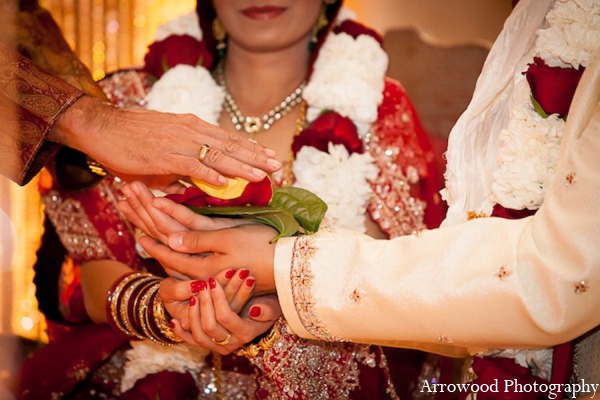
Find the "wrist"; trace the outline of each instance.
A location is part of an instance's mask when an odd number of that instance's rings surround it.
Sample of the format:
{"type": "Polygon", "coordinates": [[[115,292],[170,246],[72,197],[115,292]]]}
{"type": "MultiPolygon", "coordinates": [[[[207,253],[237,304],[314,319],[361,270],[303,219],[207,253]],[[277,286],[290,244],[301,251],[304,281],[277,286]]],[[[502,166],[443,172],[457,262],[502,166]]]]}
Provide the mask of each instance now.
{"type": "Polygon", "coordinates": [[[100,125],[99,117],[103,114],[99,111],[99,107],[106,107],[107,102],[85,95],[83,95],[67,108],[57,119],[48,135],[48,140],[54,142],[67,146],[93,156],[93,146],[90,145],[97,141],[93,136],[96,132],[93,125],[100,125]]]}

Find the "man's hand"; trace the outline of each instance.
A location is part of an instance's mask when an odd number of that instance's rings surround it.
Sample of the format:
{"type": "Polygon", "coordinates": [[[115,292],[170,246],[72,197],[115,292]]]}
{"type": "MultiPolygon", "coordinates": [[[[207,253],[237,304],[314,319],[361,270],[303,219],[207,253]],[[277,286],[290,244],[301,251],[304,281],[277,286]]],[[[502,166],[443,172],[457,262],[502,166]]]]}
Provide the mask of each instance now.
{"type": "Polygon", "coordinates": [[[246,268],[256,279],[256,292],[260,294],[275,291],[274,268],[274,258],[275,244],[271,244],[270,240],[277,236],[277,232],[272,228],[264,225],[246,224],[230,228],[213,231],[192,231],[173,233],[169,238],[169,247],[164,245],[149,237],[141,237],[139,242],[149,254],[160,262],[167,272],[171,275],[179,276],[183,275],[195,279],[206,279],[226,269],[235,269],[246,268]]]}
{"type": "Polygon", "coordinates": [[[272,172],[280,168],[281,163],[274,158],[274,152],[250,141],[238,134],[226,132],[219,127],[211,125],[192,115],[181,115],[145,110],[120,109],[98,99],[83,96],[67,109],[59,118],[49,136],[49,140],[64,144],[88,154],[101,164],[117,174],[142,175],[162,175],[189,176],[220,186],[227,183],[221,174],[241,177],[251,181],[259,181],[265,177],[265,171],[272,172]],[[205,144],[210,145],[209,150],[202,162],[198,159],[201,147],[205,144]]]}

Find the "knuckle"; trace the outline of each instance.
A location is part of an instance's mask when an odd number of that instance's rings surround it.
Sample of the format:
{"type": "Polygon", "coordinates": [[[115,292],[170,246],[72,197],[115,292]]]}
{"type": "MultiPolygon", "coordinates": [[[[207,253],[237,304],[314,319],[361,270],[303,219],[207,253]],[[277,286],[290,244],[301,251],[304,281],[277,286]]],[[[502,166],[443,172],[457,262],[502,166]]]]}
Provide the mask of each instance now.
{"type": "Polygon", "coordinates": [[[212,149],[208,152],[204,161],[208,163],[208,165],[214,165],[220,162],[225,156],[222,152],[216,149],[212,148],[210,148],[212,149]]]}
{"type": "Polygon", "coordinates": [[[225,152],[229,154],[231,154],[235,153],[239,151],[241,147],[241,146],[238,139],[238,141],[232,141],[230,140],[225,142],[223,147],[225,152]]]}

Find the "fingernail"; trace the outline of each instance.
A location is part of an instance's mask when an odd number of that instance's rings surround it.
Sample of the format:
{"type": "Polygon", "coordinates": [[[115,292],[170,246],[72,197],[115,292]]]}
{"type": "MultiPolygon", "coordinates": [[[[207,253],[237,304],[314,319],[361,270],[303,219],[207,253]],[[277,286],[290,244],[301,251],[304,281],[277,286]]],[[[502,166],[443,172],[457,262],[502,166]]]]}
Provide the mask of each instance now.
{"type": "Polygon", "coordinates": [[[168,242],[170,247],[176,250],[185,250],[185,248],[183,245],[183,233],[179,232],[178,233],[174,233],[169,236],[168,242]]]}
{"type": "Polygon", "coordinates": [[[251,171],[253,175],[259,178],[264,178],[266,176],[266,172],[265,172],[261,170],[253,167],[251,171]]]}
{"type": "Polygon", "coordinates": [[[252,287],[254,285],[255,281],[255,279],[247,279],[246,282],[245,281],[247,287],[252,287]]]}
{"type": "Polygon", "coordinates": [[[190,296],[190,306],[195,306],[196,304],[196,299],[193,295],[191,298],[190,296]]]}
{"type": "Polygon", "coordinates": [[[274,150],[267,148],[265,148],[264,151],[265,155],[267,155],[269,157],[276,157],[276,152],[274,150]]]}
{"type": "Polygon", "coordinates": [[[197,293],[200,291],[201,287],[201,281],[197,280],[196,281],[192,281],[190,284],[190,289],[192,293],[197,293]]]}
{"type": "Polygon", "coordinates": [[[235,274],[236,270],[232,269],[232,270],[227,271],[225,275],[226,279],[232,279],[235,274]]]}
{"type": "Polygon", "coordinates": [[[199,284],[199,287],[200,291],[204,291],[205,290],[208,288],[207,283],[206,281],[202,280],[201,280],[199,284]]]}
{"type": "Polygon", "coordinates": [[[171,329],[175,329],[176,326],[175,325],[174,321],[172,320],[171,319],[170,324],[171,329]]]}
{"type": "Polygon", "coordinates": [[[221,183],[223,185],[227,184],[227,182],[228,182],[226,178],[222,176],[219,176],[217,179],[219,183],[221,183]]]}
{"type": "Polygon", "coordinates": [[[275,159],[269,159],[267,162],[267,163],[271,168],[278,169],[282,166],[282,163],[279,161],[275,159]]]}
{"type": "Polygon", "coordinates": [[[210,279],[209,277],[209,284],[211,289],[215,289],[216,287],[216,282],[214,278],[213,280],[212,276],[210,279]]]}
{"type": "Polygon", "coordinates": [[[260,316],[261,314],[261,308],[258,306],[254,306],[250,308],[249,315],[254,318],[256,318],[260,316]]]}
{"type": "Polygon", "coordinates": [[[239,278],[242,279],[242,280],[247,278],[249,274],[249,270],[245,269],[242,269],[239,274],[239,278]]]}

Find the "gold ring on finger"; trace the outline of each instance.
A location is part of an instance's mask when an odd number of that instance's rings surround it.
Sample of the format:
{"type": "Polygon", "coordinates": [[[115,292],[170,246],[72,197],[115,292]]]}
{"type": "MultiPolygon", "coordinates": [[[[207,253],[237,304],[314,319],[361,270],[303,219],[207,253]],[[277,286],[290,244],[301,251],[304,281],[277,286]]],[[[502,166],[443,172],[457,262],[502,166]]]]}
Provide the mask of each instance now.
{"type": "Polygon", "coordinates": [[[200,162],[203,162],[204,159],[208,153],[210,146],[206,144],[203,144],[200,149],[200,150],[198,158],[200,162]]]}
{"type": "Polygon", "coordinates": [[[220,341],[218,341],[211,337],[211,339],[215,344],[220,346],[224,346],[230,343],[232,337],[231,333],[228,332],[226,337],[224,340],[220,341]]]}

